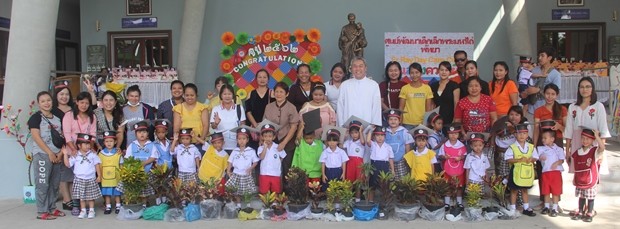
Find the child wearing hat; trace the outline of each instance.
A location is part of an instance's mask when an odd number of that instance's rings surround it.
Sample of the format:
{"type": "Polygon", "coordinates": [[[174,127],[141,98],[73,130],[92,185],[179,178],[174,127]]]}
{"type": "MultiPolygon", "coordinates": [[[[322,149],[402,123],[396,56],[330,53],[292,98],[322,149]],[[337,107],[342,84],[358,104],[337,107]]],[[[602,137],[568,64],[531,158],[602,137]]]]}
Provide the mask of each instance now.
{"type": "Polygon", "coordinates": [[[345,151],[339,147],[340,141],[342,135],[340,131],[336,129],[328,129],[324,128],[326,132],[324,140],[326,141],[327,146],[320,156],[319,161],[321,164],[322,181],[324,184],[322,187],[323,191],[326,191],[329,186],[329,182],[333,180],[343,180],[345,177],[346,163],[349,159],[345,151]]]}
{"type": "Polygon", "coordinates": [[[369,201],[373,201],[374,197],[374,189],[378,188],[379,183],[378,177],[381,171],[386,172],[390,172],[394,175],[394,153],[390,145],[385,142],[386,134],[386,127],[376,126],[371,134],[367,135],[366,143],[370,148],[371,153],[370,156],[371,164],[375,169],[369,180],[370,184],[369,197],[369,201]]]}
{"type": "Polygon", "coordinates": [[[410,169],[405,160],[403,160],[405,153],[410,151],[410,146],[413,142],[413,137],[409,134],[407,129],[401,125],[401,117],[403,113],[402,111],[395,109],[389,109],[384,112],[388,114],[387,115],[389,128],[388,127],[386,133],[385,142],[390,145],[393,151],[394,155],[394,176],[397,180],[409,173],[410,169]]]}
{"type": "Polygon", "coordinates": [[[200,165],[201,154],[197,147],[191,142],[192,140],[193,132],[191,128],[185,128],[180,130],[179,129],[179,133],[175,135],[171,147],[172,150],[171,153],[174,157],[175,155],[178,165],[178,178],[181,179],[182,183],[185,184],[192,182],[197,183],[197,176],[198,168],[200,165]]]}
{"type": "Polygon", "coordinates": [[[171,144],[170,140],[168,140],[167,136],[169,127],[171,123],[165,119],[154,120],[155,132],[155,140],[153,143],[155,150],[157,150],[159,157],[157,161],[157,165],[160,166],[165,164],[169,170],[174,168],[173,163],[173,158],[171,152],[171,144]]]}
{"type": "Polygon", "coordinates": [[[568,159],[573,160],[575,172],[573,182],[575,186],[575,195],[579,198],[578,209],[572,213],[572,219],[577,220],[581,219],[585,222],[591,222],[595,213],[594,208],[594,202],[597,192],[597,185],[599,181],[599,164],[605,150],[605,142],[600,137],[599,130],[583,129],[581,135],[582,147],[572,153],[568,159]],[[598,147],[593,144],[594,140],[598,143],[598,147]]]}
{"type": "Polygon", "coordinates": [[[73,155],[65,149],[63,150],[64,158],[64,165],[70,168],[73,167],[74,176],[72,194],[73,197],[80,200],[80,212],[77,218],[82,219],[86,217],[92,220],[95,216],[94,204],[96,199],[102,197],[101,191],[98,184],[101,180],[102,176],[101,161],[97,155],[91,151],[91,146],[93,142],[93,137],[90,135],[82,133],[78,133],[75,143],[77,147],[77,154],[73,155]],[[87,203],[89,208],[87,213],[87,203]]]}
{"type": "Polygon", "coordinates": [[[312,182],[316,181],[320,182],[322,175],[321,168],[321,164],[319,160],[325,146],[321,140],[316,139],[315,130],[311,130],[306,127],[303,131],[303,139],[296,148],[293,157],[292,166],[300,168],[305,171],[309,178],[308,182],[312,182]]]}
{"type": "Polygon", "coordinates": [[[434,174],[434,166],[437,162],[436,154],[434,150],[427,148],[428,140],[429,136],[429,132],[426,127],[420,126],[412,130],[411,133],[415,141],[415,148],[407,153],[404,157],[410,168],[411,168],[409,172],[412,178],[417,181],[422,181],[427,179],[427,174],[434,174]]]}
{"type": "MultiPolygon", "coordinates": [[[[444,127],[443,126],[443,119],[441,115],[436,112],[431,112],[427,119],[427,127],[431,129],[433,133],[429,133],[427,147],[432,150],[436,152],[447,139],[443,132],[444,127]]],[[[434,172],[440,173],[439,172],[443,171],[443,167],[442,163],[434,163],[434,172]]],[[[439,161],[440,158],[436,158],[436,161],[439,161]]],[[[437,157],[440,155],[435,155],[437,157]]]]}
{"type": "Polygon", "coordinates": [[[480,133],[473,133],[469,135],[469,140],[471,149],[471,153],[467,155],[464,163],[465,175],[467,184],[479,184],[481,188],[481,194],[483,195],[485,192],[485,187],[484,180],[486,180],[486,171],[490,166],[490,162],[488,158],[483,153],[484,146],[486,141],[486,137],[480,133]]]}
{"type": "Polygon", "coordinates": [[[276,125],[265,121],[261,123],[260,128],[262,143],[259,147],[257,152],[261,161],[260,165],[259,186],[259,193],[264,194],[269,191],[278,193],[282,192],[281,180],[282,172],[282,161],[286,156],[286,152],[283,150],[279,151],[277,143],[273,142],[276,135],[276,125]]]}
{"type": "MultiPolygon", "coordinates": [[[[145,121],[141,121],[134,124],[133,127],[136,135],[136,139],[128,145],[125,154],[125,158],[133,157],[141,161],[144,167],[145,172],[148,174],[149,180],[152,180],[153,178],[150,172],[152,166],[157,160],[159,156],[152,143],[149,139],[149,124],[145,121]]],[[[143,199],[143,206],[146,206],[147,201],[147,197],[155,194],[154,189],[148,184],[142,191],[141,195],[140,195],[143,199]]],[[[117,189],[121,192],[125,191],[124,190],[122,182],[119,182],[117,189]]]]}
{"type": "Polygon", "coordinates": [[[538,146],[537,150],[539,154],[539,161],[541,165],[541,173],[539,177],[540,194],[544,197],[544,207],[541,212],[542,215],[547,214],[552,217],[556,217],[558,214],[558,202],[563,191],[562,186],[563,182],[562,177],[563,166],[565,155],[564,149],[555,144],[555,130],[551,129],[551,126],[555,126],[555,121],[550,122],[542,122],[546,125],[541,125],[542,131],[542,146],[538,146]],[[554,197],[551,199],[551,194],[554,197]]]}
{"type": "MultiPolygon", "coordinates": [[[[346,152],[349,159],[346,165],[345,175],[345,179],[353,182],[362,180],[362,174],[361,167],[364,163],[365,149],[364,139],[365,141],[364,132],[365,121],[353,116],[347,121],[348,125],[348,137],[344,142],[343,147],[346,152]]],[[[359,202],[361,197],[361,189],[357,186],[355,196],[356,194],[356,202],[359,202]]],[[[366,122],[366,126],[368,125],[366,122]]]]}
{"type": "Polygon", "coordinates": [[[535,175],[534,165],[539,157],[538,152],[532,144],[527,142],[528,134],[528,124],[528,123],[515,125],[516,142],[510,145],[506,151],[504,157],[505,159],[511,166],[510,172],[508,176],[508,187],[510,190],[511,203],[509,211],[515,211],[518,191],[522,191],[523,205],[523,209],[522,214],[534,217],[536,215],[529,206],[528,197],[528,189],[532,187],[535,175]]]}
{"type": "Polygon", "coordinates": [[[115,203],[115,213],[118,214],[120,210],[121,204],[120,196],[123,194],[115,189],[120,179],[120,175],[118,171],[123,161],[121,152],[117,152],[116,144],[117,142],[115,131],[103,131],[103,149],[99,153],[99,158],[101,162],[102,171],[101,188],[101,192],[105,200],[105,209],[104,214],[111,214],[111,199],[113,196],[115,203]]]}
{"type": "Polygon", "coordinates": [[[226,181],[225,177],[228,164],[229,154],[223,149],[224,141],[224,136],[220,133],[214,133],[210,135],[210,144],[206,142],[200,138],[196,137],[195,139],[198,143],[202,144],[202,148],[205,152],[202,158],[198,171],[198,175],[199,179],[203,182],[207,182],[212,179],[219,180],[220,184],[221,184],[220,193],[224,193],[225,189],[224,188],[226,181]]]}
{"type": "Polygon", "coordinates": [[[256,186],[252,174],[259,161],[255,150],[248,146],[250,135],[250,129],[246,126],[241,126],[231,130],[236,132],[237,143],[238,147],[235,148],[228,159],[227,173],[229,178],[225,184],[226,187],[235,187],[235,201],[238,208],[241,208],[240,202],[243,195],[256,192],[256,186]]]}
{"type": "MultiPolygon", "coordinates": [[[[467,152],[466,147],[459,139],[462,128],[461,124],[457,123],[453,123],[448,129],[448,139],[440,148],[438,154],[440,159],[443,161],[444,177],[448,182],[452,182],[455,177],[459,182],[455,184],[458,188],[456,192],[456,201],[459,208],[463,209],[463,204],[462,199],[463,189],[459,187],[465,187],[465,177],[464,162],[467,152]]],[[[449,210],[451,203],[451,196],[447,196],[444,198],[446,211],[449,210]]]]}

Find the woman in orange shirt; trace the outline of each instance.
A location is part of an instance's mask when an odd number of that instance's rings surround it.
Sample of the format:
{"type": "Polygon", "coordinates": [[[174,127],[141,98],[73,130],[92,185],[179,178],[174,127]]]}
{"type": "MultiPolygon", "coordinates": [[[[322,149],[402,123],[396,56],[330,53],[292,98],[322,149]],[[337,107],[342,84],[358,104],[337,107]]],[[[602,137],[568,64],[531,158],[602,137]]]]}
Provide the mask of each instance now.
{"type": "Polygon", "coordinates": [[[509,73],[509,68],[506,62],[502,61],[499,61],[494,64],[493,74],[494,76],[492,80],[489,84],[491,95],[496,105],[498,118],[507,115],[508,111],[511,106],[517,105],[518,99],[518,89],[514,81],[511,80],[507,77],[509,73]]]}
{"type": "Polygon", "coordinates": [[[558,103],[556,99],[559,95],[559,87],[552,83],[545,86],[543,90],[545,101],[545,105],[540,107],[534,111],[534,120],[535,124],[533,141],[535,146],[542,146],[541,135],[540,122],[546,120],[554,120],[556,125],[551,128],[556,131],[555,144],[560,147],[563,147],[563,133],[567,116],[567,108],[558,103]]]}

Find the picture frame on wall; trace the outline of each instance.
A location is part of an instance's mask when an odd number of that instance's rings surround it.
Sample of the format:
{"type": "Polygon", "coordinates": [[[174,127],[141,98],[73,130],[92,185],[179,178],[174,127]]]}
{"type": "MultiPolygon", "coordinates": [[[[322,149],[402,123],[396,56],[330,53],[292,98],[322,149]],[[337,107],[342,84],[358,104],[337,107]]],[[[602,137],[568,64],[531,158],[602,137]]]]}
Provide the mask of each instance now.
{"type": "Polygon", "coordinates": [[[558,7],[571,7],[580,6],[584,6],[584,1],[586,0],[557,0],[557,3],[558,7]]]}
{"type": "Polygon", "coordinates": [[[152,13],[152,1],[150,0],[126,0],[126,12],[127,16],[151,15],[152,13]]]}

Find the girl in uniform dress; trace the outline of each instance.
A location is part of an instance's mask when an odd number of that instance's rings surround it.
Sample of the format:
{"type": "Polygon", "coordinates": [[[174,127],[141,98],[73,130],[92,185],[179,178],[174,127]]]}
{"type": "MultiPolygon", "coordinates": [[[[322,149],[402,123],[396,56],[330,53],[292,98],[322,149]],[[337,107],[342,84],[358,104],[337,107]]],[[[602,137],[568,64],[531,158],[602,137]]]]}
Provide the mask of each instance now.
{"type": "Polygon", "coordinates": [[[386,172],[390,172],[395,175],[394,162],[394,153],[390,145],[386,143],[385,139],[386,137],[386,128],[378,126],[374,129],[372,134],[368,134],[366,140],[367,144],[370,148],[371,152],[370,159],[372,165],[375,169],[373,173],[370,178],[370,184],[369,197],[368,201],[373,201],[374,197],[374,189],[378,188],[379,182],[378,177],[381,171],[386,172]],[[371,138],[374,137],[374,140],[371,138]]]}
{"type": "Polygon", "coordinates": [[[570,219],[577,220],[582,219],[586,222],[592,222],[594,214],[594,202],[597,192],[597,185],[599,181],[599,171],[597,162],[601,159],[605,150],[605,144],[600,136],[600,132],[596,130],[582,129],[581,136],[582,147],[573,152],[569,160],[573,162],[575,168],[573,183],[576,187],[575,194],[579,199],[578,209],[572,213],[572,218],[570,219]],[[598,143],[598,147],[593,144],[594,140],[598,143]]]}
{"type": "Polygon", "coordinates": [[[256,186],[252,175],[256,166],[257,166],[259,159],[256,154],[255,150],[248,146],[250,135],[250,131],[245,125],[231,131],[236,131],[237,143],[238,147],[233,150],[228,160],[228,165],[226,171],[229,177],[228,181],[225,183],[226,187],[235,187],[235,200],[237,208],[241,208],[240,202],[243,195],[256,192],[256,186]]]}
{"type": "Polygon", "coordinates": [[[91,146],[93,143],[93,137],[90,135],[78,132],[75,144],[77,148],[77,153],[70,156],[71,152],[63,149],[64,157],[64,164],[68,167],[73,167],[74,177],[72,195],[75,199],[80,199],[80,211],[78,217],[80,219],[87,217],[92,220],[95,216],[95,212],[94,208],[95,200],[102,197],[101,191],[98,185],[101,181],[101,175],[102,171],[101,166],[101,162],[99,158],[95,153],[91,151],[91,146]],[[87,203],[89,208],[87,213],[87,203]]]}
{"type": "Polygon", "coordinates": [[[318,161],[321,163],[322,180],[325,185],[321,187],[325,192],[329,186],[329,182],[333,180],[344,180],[345,176],[346,168],[346,163],[349,159],[345,151],[339,147],[341,133],[335,129],[328,129],[326,135],[326,139],[325,139],[327,146],[323,151],[318,161]]]}
{"type": "Polygon", "coordinates": [[[401,119],[403,112],[399,110],[395,109],[388,109],[383,113],[387,113],[388,124],[389,126],[385,135],[385,142],[390,145],[393,151],[394,157],[394,177],[398,180],[405,175],[410,172],[410,169],[406,162],[403,158],[406,152],[410,152],[410,145],[414,143],[413,138],[408,132],[406,128],[401,125],[401,119]]]}
{"type": "Polygon", "coordinates": [[[171,149],[175,149],[170,153],[176,157],[178,165],[178,176],[184,184],[193,182],[196,183],[198,179],[197,178],[198,168],[200,165],[201,156],[200,152],[196,146],[191,143],[193,133],[192,129],[188,128],[184,128],[186,129],[181,129],[177,135],[175,135],[173,141],[171,145],[171,149]]]}
{"type": "Polygon", "coordinates": [[[111,214],[111,198],[114,198],[115,204],[115,213],[118,214],[120,210],[121,204],[120,196],[123,194],[116,189],[120,176],[118,172],[122,163],[122,154],[117,151],[116,145],[117,141],[116,137],[117,133],[114,131],[103,131],[103,148],[98,155],[101,162],[102,171],[101,188],[102,195],[104,196],[105,202],[105,209],[104,214],[111,214]]]}
{"type": "MultiPolygon", "coordinates": [[[[448,182],[452,182],[455,176],[458,180],[458,184],[452,184],[458,187],[456,193],[456,201],[459,208],[464,209],[462,202],[463,189],[460,187],[464,187],[465,181],[465,176],[464,163],[467,152],[466,146],[459,140],[460,134],[462,130],[460,124],[453,124],[448,129],[448,140],[440,147],[438,154],[443,163],[444,172],[444,177],[448,182]]],[[[451,200],[450,196],[445,196],[445,208],[447,212],[450,208],[451,200]]]]}
{"type": "Polygon", "coordinates": [[[407,153],[404,157],[410,168],[411,168],[410,173],[411,177],[418,181],[422,181],[427,179],[427,174],[434,174],[434,166],[437,162],[436,154],[434,150],[427,148],[427,140],[429,136],[429,131],[423,128],[417,128],[412,130],[416,145],[415,149],[407,153]]]}

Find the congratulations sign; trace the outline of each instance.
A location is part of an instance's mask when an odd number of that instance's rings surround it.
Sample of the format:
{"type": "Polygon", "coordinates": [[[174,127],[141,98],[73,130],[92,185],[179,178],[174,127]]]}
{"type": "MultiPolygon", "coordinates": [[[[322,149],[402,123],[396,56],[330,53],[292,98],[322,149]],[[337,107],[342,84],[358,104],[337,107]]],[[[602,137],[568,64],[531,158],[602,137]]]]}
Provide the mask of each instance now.
{"type": "Polygon", "coordinates": [[[224,45],[220,51],[221,60],[220,68],[230,82],[234,82],[234,86],[237,91],[237,95],[242,99],[246,97],[248,92],[257,87],[255,76],[260,69],[266,69],[271,76],[267,85],[271,88],[278,82],[284,82],[290,85],[297,79],[296,67],[303,63],[309,64],[311,72],[315,74],[321,70],[322,64],[315,58],[321,53],[321,47],[318,42],[321,35],[320,30],[312,28],[307,33],[299,28],[292,33],[288,32],[275,32],[267,30],[260,34],[252,36],[242,32],[235,35],[231,32],[227,32],[223,33],[221,39],[224,45]]]}
{"type": "Polygon", "coordinates": [[[410,81],[410,77],[408,71],[408,67],[411,63],[416,62],[422,65],[423,71],[423,78],[426,82],[438,76],[438,66],[440,62],[445,61],[451,62],[453,66],[452,73],[456,75],[456,66],[454,66],[454,60],[453,55],[456,50],[463,50],[467,52],[470,60],[472,57],[475,42],[473,33],[403,33],[389,32],[385,34],[384,44],[385,46],[385,64],[391,61],[396,61],[400,63],[403,68],[403,81],[410,81]]]}

